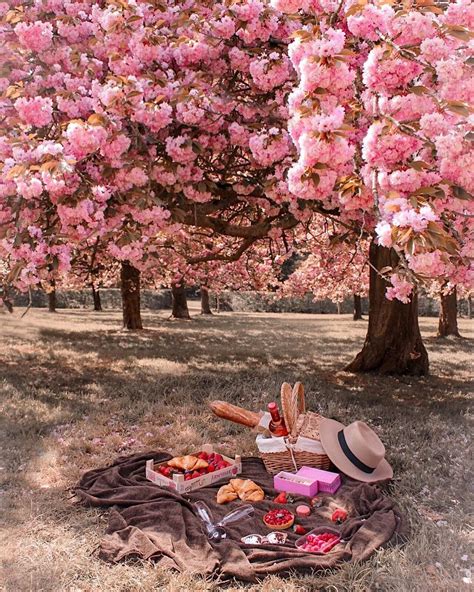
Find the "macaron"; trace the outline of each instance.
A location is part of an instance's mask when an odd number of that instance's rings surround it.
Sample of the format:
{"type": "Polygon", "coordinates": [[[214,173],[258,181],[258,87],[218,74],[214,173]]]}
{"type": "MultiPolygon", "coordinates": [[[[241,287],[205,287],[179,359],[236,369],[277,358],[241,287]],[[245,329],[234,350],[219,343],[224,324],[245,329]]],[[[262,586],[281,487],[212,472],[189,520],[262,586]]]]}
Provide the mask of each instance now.
{"type": "Polygon", "coordinates": [[[311,511],[310,507],[306,505],[298,505],[296,509],[296,514],[299,516],[306,517],[310,515],[311,511]]]}

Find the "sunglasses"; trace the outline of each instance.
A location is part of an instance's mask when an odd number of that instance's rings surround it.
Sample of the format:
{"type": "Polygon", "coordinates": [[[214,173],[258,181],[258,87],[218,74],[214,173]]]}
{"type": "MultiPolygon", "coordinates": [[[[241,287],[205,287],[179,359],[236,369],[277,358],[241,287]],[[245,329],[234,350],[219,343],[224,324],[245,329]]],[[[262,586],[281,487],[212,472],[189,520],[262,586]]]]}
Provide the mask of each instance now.
{"type": "Polygon", "coordinates": [[[245,536],[241,538],[241,542],[248,545],[261,545],[265,544],[280,545],[285,544],[287,537],[287,533],[278,532],[274,531],[275,532],[271,532],[265,536],[257,534],[250,534],[245,536]]]}

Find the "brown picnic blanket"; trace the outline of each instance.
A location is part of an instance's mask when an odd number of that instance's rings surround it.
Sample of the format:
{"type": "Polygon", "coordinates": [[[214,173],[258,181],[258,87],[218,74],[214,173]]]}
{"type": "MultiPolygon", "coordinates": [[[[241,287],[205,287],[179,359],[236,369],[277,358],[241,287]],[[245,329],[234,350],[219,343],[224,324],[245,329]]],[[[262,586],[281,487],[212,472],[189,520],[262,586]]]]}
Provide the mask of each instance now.
{"type": "MultiPolygon", "coordinates": [[[[252,546],[239,542],[241,537],[251,533],[268,534],[269,530],[262,521],[263,515],[276,505],[272,502],[277,493],[273,488],[273,480],[260,459],[252,457],[244,458],[242,477],[250,478],[261,486],[269,498],[255,504],[255,517],[231,524],[227,528],[228,538],[218,543],[209,542],[202,523],[193,510],[192,501],[203,500],[208,504],[216,521],[243,502],[236,501],[223,505],[216,504],[216,493],[223,481],[183,496],[149,482],[145,476],[145,460],[153,458],[160,463],[172,457],[163,452],[148,452],[118,459],[110,466],[89,471],[84,474],[76,490],[77,495],[89,505],[111,507],[108,528],[100,546],[100,557],[115,562],[131,557],[156,560],[164,567],[216,577],[254,581],[269,574],[287,574],[293,570],[304,571],[330,568],[343,561],[357,561],[366,559],[380,546],[403,535],[403,522],[398,508],[378,487],[346,479],[336,494],[321,494],[323,505],[312,513],[310,517],[297,520],[307,528],[334,525],[329,519],[335,507],[344,507],[350,516],[340,528],[341,536],[348,541],[338,545],[327,555],[319,556],[299,551],[294,544],[299,535],[289,530],[287,544],[252,546]]],[[[297,504],[309,501],[303,497],[295,497],[295,503],[286,507],[294,510],[297,504]]]]}

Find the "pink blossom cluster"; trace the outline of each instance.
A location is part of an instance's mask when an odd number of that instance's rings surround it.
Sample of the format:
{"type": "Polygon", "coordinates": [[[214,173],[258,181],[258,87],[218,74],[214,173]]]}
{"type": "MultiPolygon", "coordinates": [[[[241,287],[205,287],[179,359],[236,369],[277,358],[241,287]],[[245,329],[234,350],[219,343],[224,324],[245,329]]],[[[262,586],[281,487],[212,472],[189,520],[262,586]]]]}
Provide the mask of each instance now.
{"type": "Polygon", "coordinates": [[[44,188],[42,183],[40,179],[34,177],[26,181],[17,181],[16,186],[19,195],[26,199],[38,197],[42,194],[44,188]]]}
{"type": "Polygon", "coordinates": [[[282,12],[289,14],[294,14],[300,10],[305,11],[309,11],[312,4],[312,0],[271,0],[271,3],[274,8],[282,12]]]}
{"type": "Polygon", "coordinates": [[[472,146],[472,141],[465,139],[461,133],[450,133],[442,136],[438,136],[435,140],[439,164],[439,171],[443,178],[455,184],[465,188],[469,193],[474,193],[474,150],[472,146]]]}
{"type": "Polygon", "coordinates": [[[380,188],[383,193],[396,192],[408,196],[422,187],[435,185],[441,181],[443,177],[438,172],[424,171],[419,171],[412,168],[398,169],[390,173],[384,172],[379,173],[378,178],[378,183],[380,188]]]}
{"type": "Polygon", "coordinates": [[[290,153],[290,141],[287,132],[272,127],[267,133],[255,134],[249,138],[249,147],[253,157],[261,166],[269,166],[285,158],[290,153]]]}
{"type": "Polygon", "coordinates": [[[417,274],[428,277],[442,277],[447,275],[447,265],[443,253],[438,250],[433,250],[435,251],[420,253],[415,255],[409,256],[409,266],[412,271],[417,274]]]}
{"type": "Polygon", "coordinates": [[[79,159],[83,158],[88,155],[95,152],[105,144],[108,136],[107,132],[102,126],[84,125],[77,123],[70,123],[67,128],[64,134],[68,141],[69,142],[68,149],[72,155],[79,159]]]}
{"type": "Polygon", "coordinates": [[[50,124],[52,120],[53,104],[51,99],[38,96],[30,99],[24,98],[20,98],[15,101],[15,108],[23,122],[27,125],[38,127],[42,127],[50,124]]]}
{"type": "Polygon", "coordinates": [[[449,25],[466,27],[467,29],[474,30],[474,8],[472,0],[457,0],[454,2],[450,2],[442,18],[445,23],[449,25]]]}
{"type": "Polygon", "coordinates": [[[420,150],[423,146],[422,142],[418,138],[398,132],[386,133],[384,124],[379,122],[371,125],[364,139],[362,147],[362,154],[366,162],[372,167],[390,170],[403,163],[420,150]]]}
{"type": "Polygon", "coordinates": [[[233,19],[229,16],[225,16],[220,19],[211,19],[210,23],[215,34],[224,39],[230,39],[235,33],[236,29],[236,25],[233,19]]]}
{"type": "Polygon", "coordinates": [[[413,284],[404,277],[403,277],[398,274],[391,274],[390,280],[392,285],[386,289],[386,299],[391,300],[397,299],[406,304],[410,302],[411,296],[413,289],[413,284]]]}
{"type": "Polygon", "coordinates": [[[133,112],[132,119],[149,127],[152,132],[158,132],[172,123],[173,108],[167,103],[161,103],[160,105],[144,106],[139,105],[133,112]]]}
{"type": "Polygon", "coordinates": [[[394,10],[387,4],[380,6],[380,7],[373,4],[367,4],[362,11],[354,15],[349,16],[347,20],[347,25],[349,30],[354,36],[371,41],[378,41],[380,37],[388,34],[390,30],[392,21],[395,15],[394,10]]]}
{"type": "Polygon", "coordinates": [[[46,50],[52,45],[53,31],[51,23],[47,22],[37,21],[32,23],[21,22],[16,25],[14,30],[20,42],[24,47],[36,52],[41,52],[46,50]]]}
{"type": "Polygon", "coordinates": [[[309,38],[297,37],[289,48],[289,54],[299,75],[299,85],[289,98],[289,105],[292,115],[288,126],[293,140],[298,149],[299,159],[288,171],[288,186],[291,192],[302,199],[321,200],[333,205],[335,185],[339,177],[349,172],[354,152],[354,148],[345,137],[341,137],[340,130],[344,123],[345,115],[344,101],[349,97],[355,74],[347,63],[334,59],[344,48],[346,34],[342,31],[328,28],[320,35],[309,38]],[[311,96],[316,97],[319,108],[307,113],[306,103],[311,104],[311,96]]]}
{"type": "Polygon", "coordinates": [[[101,150],[102,155],[111,161],[115,162],[120,159],[123,154],[129,149],[131,142],[130,138],[123,134],[118,134],[117,136],[113,137],[106,142],[102,145],[101,150]]]}
{"type": "Polygon", "coordinates": [[[284,84],[288,79],[290,75],[290,68],[287,58],[282,56],[276,52],[272,52],[268,58],[255,59],[251,61],[249,69],[253,81],[256,87],[264,91],[269,91],[284,84]]]}
{"type": "Polygon", "coordinates": [[[171,137],[171,136],[166,139],[166,151],[170,158],[179,163],[185,164],[193,162],[196,158],[196,154],[193,149],[190,139],[184,136],[171,137]]]}
{"type": "Polygon", "coordinates": [[[423,70],[422,66],[416,62],[401,58],[384,58],[385,49],[382,47],[376,47],[370,51],[363,68],[363,81],[365,85],[375,92],[390,95],[406,86],[420,75],[423,70]]]}

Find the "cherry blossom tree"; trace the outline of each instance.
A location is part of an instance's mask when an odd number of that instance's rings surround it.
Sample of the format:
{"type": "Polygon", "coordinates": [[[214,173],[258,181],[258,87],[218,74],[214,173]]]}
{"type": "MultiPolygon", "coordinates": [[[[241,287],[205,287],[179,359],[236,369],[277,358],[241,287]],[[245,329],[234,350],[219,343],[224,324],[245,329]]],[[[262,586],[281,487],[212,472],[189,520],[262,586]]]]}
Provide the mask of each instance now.
{"type": "MultiPolygon", "coordinates": [[[[150,2],[118,0],[105,3],[72,2],[68,0],[1,4],[3,69],[1,110],[8,127],[0,142],[2,159],[0,217],[1,254],[8,262],[10,273],[6,279],[21,289],[40,284],[50,285],[54,274],[67,275],[78,252],[99,239],[111,257],[123,263],[124,298],[137,293],[139,271],[159,262],[162,234],[177,245],[189,227],[230,236],[236,256],[275,228],[292,228],[297,222],[284,180],[284,162],[292,148],[285,124],[285,98],[292,69],[285,48],[294,24],[260,1],[223,3],[186,1],[150,2]]],[[[138,326],[137,297],[131,307],[138,326]]],[[[207,248],[204,259],[213,255],[207,248]]]]}
{"type": "Polygon", "coordinates": [[[273,0],[272,5],[285,12],[298,14],[304,25],[289,48],[289,54],[300,80],[289,100],[290,115],[289,130],[300,155],[288,173],[289,189],[301,200],[316,200],[327,210],[337,210],[339,221],[363,230],[364,236],[372,237],[369,253],[370,277],[370,309],[368,333],[364,348],[347,369],[354,371],[406,372],[423,375],[428,369],[428,358],[418,328],[416,284],[442,278],[473,285],[472,262],[474,156],[472,131],[474,94],[472,52],[474,20],[474,6],[471,1],[439,2],[420,0],[389,1],[345,0],[273,0]]]}

